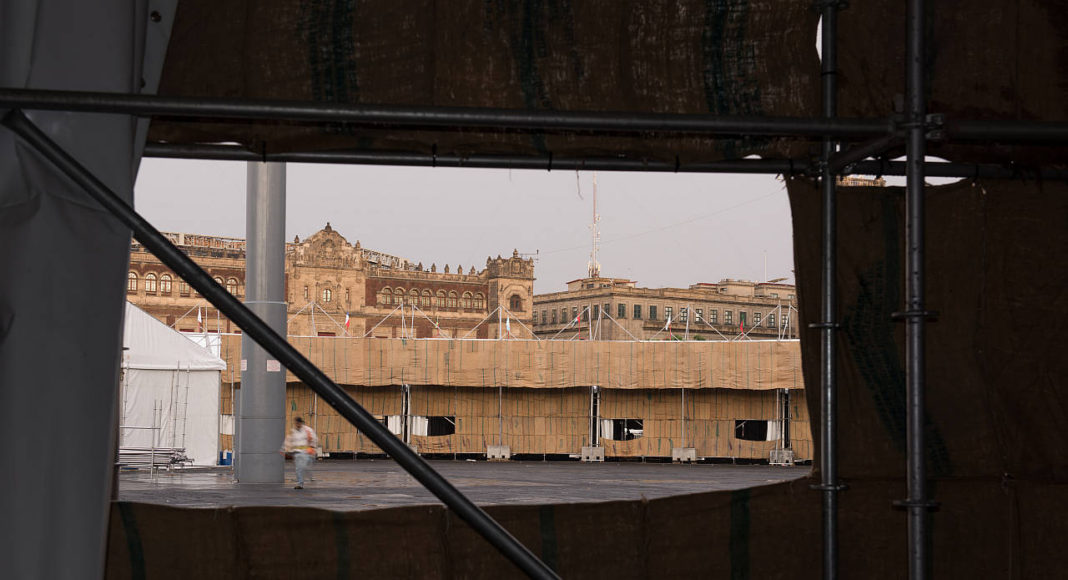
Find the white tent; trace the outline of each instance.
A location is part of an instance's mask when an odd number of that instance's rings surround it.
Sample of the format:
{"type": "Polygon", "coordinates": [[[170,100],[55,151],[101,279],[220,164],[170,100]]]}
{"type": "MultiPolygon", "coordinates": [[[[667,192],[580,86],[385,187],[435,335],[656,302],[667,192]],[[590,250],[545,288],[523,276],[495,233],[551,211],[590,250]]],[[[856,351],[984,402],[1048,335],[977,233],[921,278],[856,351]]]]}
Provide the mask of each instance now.
{"type": "Polygon", "coordinates": [[[226,367],[225,362],[181,333],[177,332],[135,306],[127,302],[125,317],[120,447],[183,447],[194,465],[215,465],[218,459],[220,374],[226,367]]]}

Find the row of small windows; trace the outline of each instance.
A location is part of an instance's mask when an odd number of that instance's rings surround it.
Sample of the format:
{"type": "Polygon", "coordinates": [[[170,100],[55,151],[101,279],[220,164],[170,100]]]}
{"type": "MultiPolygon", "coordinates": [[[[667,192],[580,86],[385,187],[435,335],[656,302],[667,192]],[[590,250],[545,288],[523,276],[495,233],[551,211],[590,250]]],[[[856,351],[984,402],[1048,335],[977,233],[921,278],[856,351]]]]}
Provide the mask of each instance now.
{"type": "MultiPolygon", "coordinates": [[[[173,293],[174,281],[171,275],[165,273],[158,276],[154,273],[149,273],[144,276],[143,284],[144,290],[147,294],[154,294],[169,295],[173,293]]],[[[236,296],[240,289],[240,282],[235,278],[230,278],[224,281],[221,277],[214,277],[215,282],[225,287],[227,291],[236,296]]],[[[127,291],[135,294],[139,289],[140,281],[139,276],[134,272],[128,272],[127,291]]],[[[189,296],[191,292],[190,286],[183,280],[177,280],[178,292],[179,296],[189,296]]]]}
{"type": "MultiPolygon", "coordinates": [[[[589,308],[583,308],[580,319],[579,307],[575,306],[558,310],[542,310],[540,314],[540,324],[548,324],[569,323],[575,321],[589,322],[591,312],[594,319],[599,318],[601,311],[597,304],[589,308]]],[[[677,317],[674,307],[664,307],[664,319],[684,324],[689,322],[690,314],[688,307],[678,308],[677,317]]],[[[694,322],[706,322],[713,325],[720,324],[718,309],[710,309],[706,320],[704,308],[695,308],[693,312],[694,322]]],[[[770,313],[765,316],[759,312],[753,312],[751,325],[758,326],[776,327],[776,313],[770,313]]],[[[634,304],[630,313],[631,317],[636,320],[643,319],[643,305],[634,304]]],[[[628,309],[626,304],[617,303],[615,318],[623,319],[627,317],[628,309]]],[[[659,315],[657,305],[649,305],[646,310],[647,320],[657,320],[659,315]]],[[[723,310],[723,325],[735,325],[734,311],[723,310]]],[[[750,324],[745,311],[738,311],[738,323],[744,325],[750,324]]],[[[605,302],[602,309],[606,315],[611,311],[610,304],[605,302]]],[[[535,323],[539,317],[535,314],[535,323]]]]}
{"type": "Polygon", "coordinates": [[[484,309],[486,305],[485,296],[481,293],[464,292],[461,297],[455,290],[447,292],[440,290],[433,294],[427,289],[420,291],[413,288],[406,292],[403,288],[392,289],[387,287],[380,290],[377,296],[377,303],[384,306],[405,304],[410,305],[416,305],[424,307],[453,308],[461,307],[465,309],[484,309]]]}

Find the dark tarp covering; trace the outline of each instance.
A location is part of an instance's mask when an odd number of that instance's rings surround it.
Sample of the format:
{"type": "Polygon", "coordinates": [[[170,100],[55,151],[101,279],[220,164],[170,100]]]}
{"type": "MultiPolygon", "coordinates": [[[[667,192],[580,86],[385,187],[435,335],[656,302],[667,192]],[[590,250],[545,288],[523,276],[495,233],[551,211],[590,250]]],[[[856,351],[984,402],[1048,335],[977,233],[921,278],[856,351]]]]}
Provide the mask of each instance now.
{"type": "MultiPolygon", "coordinates": [[[[1068,2],[1058,1],[1012,0],[946,0],[928,3],[928,112],[945,114],[946,119],[1049,121],[1068,121],[1068,28],[1068,2]]],[[[905,94],[905,3],[892,0],[859,2],[840,13],[839,21],[839,114],[844,117],[886,117],[894,111],[894,97],[905,94]]],[[[977,162],[1003,162],[1012,160],[1025,165],[1064,164],[1068,156],[1068,148],[1000,145],[988,142],[949,146],[930,143],[928,153],[956,161],[977,162]]]]}
{"type": "MultiPolygon", "coordinates": [[[[778,0],[575,1],[407,0],[290,1],[286,0],[216,2],[189,0],[180,3],[160,91],[162,95],[282,99],[376,105],[482,107],[568,111],[648,112],[768,116],[814,116],[818,110],[818,63],[815,49],[816,15],[809,3],[778,0]]],[[[257,151],[355,149],[447,154],[513,154],[571,156],[624,156],[634,159],[691,162],[758,154],[768,157],[805,155],[809,147],[797,141],[762,138],[731,139],[602,137],[445,131],[439,132],[265,123],[201,123],[155,120],[149,140],[176,142],[239,142],[257,151]]]]}
{"type": "MultiPolygon", "coordinates": [[[[1068,484],[1068,430],[1068,343],[1060,321],[1068,304],[1068,188],[1065,184],[985,180],[929,188],[926,197],[926,309],[940,312],[937,320],[927,324],[927,441],[930,474],[942,477],[1008,477],[1068,484]]],[[[842,478],[900,476],[905,470],[905,396],[904,323],[891,321],[890,314],[904,309],[904,188],[842,188],[838,195],[840,358],[838,363],[841,471],[842,478]]],[[[817,185],[804,180],[789,181],[792,208],[802,323],[817,321],[820,301],[820,205],[817,185]]],[[[804,378],[812,393],[818,393],[819,350],[816,333],[801,323],[804,378]]],[[[810,411],[818,417],[819,396],[809,397],[810,411]]]]}

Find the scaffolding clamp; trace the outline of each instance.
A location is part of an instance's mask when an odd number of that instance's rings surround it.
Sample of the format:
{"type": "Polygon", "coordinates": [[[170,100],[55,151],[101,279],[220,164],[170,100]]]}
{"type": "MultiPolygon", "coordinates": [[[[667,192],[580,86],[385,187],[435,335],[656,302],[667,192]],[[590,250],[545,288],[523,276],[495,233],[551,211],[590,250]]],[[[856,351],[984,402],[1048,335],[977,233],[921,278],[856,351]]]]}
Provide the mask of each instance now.
{"type": "Polygon", "coordinates": [[[848,490],[849,488],[848,484],[842,483],[840,482],[836,484],[810,484],[809,487],[811,490],[822,491],[826,492],[827,491],[839,492],[848,490]]]}
{"type": "Polygon", "coordinates": [[[940,502],[932,501],[899,500],[894,500],[892,503],[892,508],[904,510],[919,507],[927,510],[928,511],[937,511],[940,507],[940,502]]]}
{"type": "Polygon", "coordinates": [[[825,329],[836,330],[841,328],[841,324],[836,322],[815,322],[807,325],[808,328],[815,329],[825,329]]]}
{"type": "Polygon", "coordinates": [[[834,8],[838,10],[844,10],[848,8],[849,4],[848,0],[815,0],[810,7],[817,12],[821,12],[827,8],[834,8]]]}
{"type": "Polygon", "coordinates": [[[908,310],[891,313],[891,319],[896,321],[916,319],[922,318],[930,320],[937,320],[939,316],[939,311],[933,310],[908,310]]]}

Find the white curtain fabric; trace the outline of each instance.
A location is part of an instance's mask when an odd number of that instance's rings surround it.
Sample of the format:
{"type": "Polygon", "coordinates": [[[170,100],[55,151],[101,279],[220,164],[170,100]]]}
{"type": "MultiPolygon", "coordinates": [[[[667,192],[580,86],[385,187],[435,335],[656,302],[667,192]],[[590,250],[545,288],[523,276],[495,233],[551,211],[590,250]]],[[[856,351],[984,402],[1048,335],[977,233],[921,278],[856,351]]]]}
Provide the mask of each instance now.
{"type": "Polygon", "coordinates": [[[387,417],[387,421],[386,425],[389,431],[395,435],[401,435],[403,432],[403,417],[399,415],[391,415],[387,417]]]}
{"type": "Polygon", "coordinates": [[[782,421],[778,420],[768,420],[766,441],[776,441],[782,438],[783,431],[782,426],[782,421]]]}
{"type": "Polygon", "coordinates": [[[426,436],[428,433],[428,426],[429,422],[428,417],[422,416],[411,416],[409,419],[409,434],[415,436],[426,436]]]}
{"type": "Polygon", "coordinates": [[[613,440],[613,421],[610,419],[601,419],[600,422],[601,428],[600,437],[603,439],[613,440]]]}

